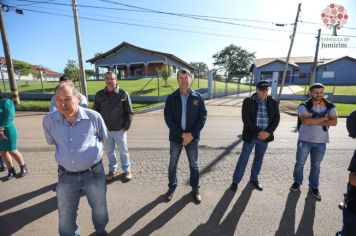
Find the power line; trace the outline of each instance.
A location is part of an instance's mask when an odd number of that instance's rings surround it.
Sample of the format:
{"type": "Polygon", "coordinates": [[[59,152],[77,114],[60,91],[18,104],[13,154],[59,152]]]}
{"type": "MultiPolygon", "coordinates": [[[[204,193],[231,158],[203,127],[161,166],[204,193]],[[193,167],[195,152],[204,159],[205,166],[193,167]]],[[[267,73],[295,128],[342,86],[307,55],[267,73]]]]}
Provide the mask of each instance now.
{"type": "Polygon", "coordinates": [[[225,21],[213,19],[210,19],[213,17],[209,17],[200,15],[194,15],[182,13],[178,13],[161,11],[147,8],[140,7],[128,4],[119,3],[114,1],[106,0],[98,0],[100,1],[108,3],[116,4],[117,5],[124,6],[136,9],[150,12],[155,13],[169,15],[183,17],[194,19],[211,22],[215,23],[219,23],[232,25],[246,27],[259,29],[270,30],[280,31],[285,32],[285,30],[281,30],[268,28],[264,27],[248,25],[244,24],[236,23],[225,21]]]}
{"type": "MultiPolygon", "coordinates": [[[[299,21],[300,23],[311,24],[320,26],[324,26],[324,24],[315,22],[305,21],[299,21]]],[[[356,30],[356,28],[354,27],[349,27],[343,26],[343,28],[347,29],[356,30]]]]}
{"type": "MultiPolygon", "coordinates": [[[[169,12],[161,11],[156,10],[147,8],[140,7],[128,4],[121,3],[113,1],[107,0],[97,0],[100,1],[128,7],[136,9],[145,10],[156,13],[172,15],[181,16],[185,16],[198,17],[205,18],[218,19],[229,20],[238,21],[251,22],[264,23],[271,24],[275,25],[276,23],[275,22],[259,20],[247,19],[238,18],[224,17],[219,16],[203,15],[192,14],[180,13],[169,12]]],[[[282,24],[285,25],[289,25],[287,24],[282,24]]]]}
{"type": "MultiPolygon", "coordinates": [[[[53,0],[48,0],[47,1],[37,2],[39,3],[34,3],[22,4],[19,5],[17,4],[13,6],[17,7],[30,6],[39,4],[43,4],[55,1],[53,0]]],[[[20,1],[22,0],[18,0],[16,1],[20,1]]]]}
{"type": "MultiPolygon", "coordinates": [[[[150,13],[154,12],[157,13],[161,13],[161,11],[158,11],[146,8],[139,7],[127,4],[124,4],[108,0],[98,0],[107,3],[112,3],[128,7],[135,8],[137,9],[116,8],[100,6],[90,5],[78,5],[78,7],[89,8],[100,9],[113,10],[128,11],[137,12],[150,13]]],[[[270,28],[241,24],[229,22],[213,20],[196,17],[194,17],[196,15],[191,15],[182,13],[178,13],[162,12],[163,13],[167,15],[188,16],[192,16],[192,17],[188,17],[193,19],[204,20],[216,23],[231,24],[235,26],[247,27],[252,28],[272,31],[283,32],[292,32],[287,30],[282,30],[270,28]]],[[[54,2],[49,2],[30,0],[20,0],[23,2],[40,3],[44,4],[48,4],[64,6],[71,6],[70,4],[54,2]]],[[[233,37],[235,36],[210,33],[207,34],[218,36],[229,37],[233,37]]],[[[131,23],[116,22],[112,22],[109,20],[106,22],[113,23],[125,24],[135,26],[135,24],[131,23]]],[[[297,32],[300,34],[315,35],[315,32],[297,32]]],[[[338,36],[351,37],[356,37],[355,35],[340,35],[338,36]]],[[[87,19],[90,20],[94,20],[103,21],[102,19],[87,19]]],[[[36,12],[36,10],[24,9],[25,10],[36,12]]],[[[37,11],[38,12],[48,14],[52,14],[54,13],[49,13],[37,11]]],[[[189,30],[185,30],[181,32],[192,32],[189,30]]],[[[321,34],[324,36],[328,36],[328,34],[321,34]]],[[[155,27],[160,28],[155,26],[146,26],[149,27],[155,27]]],[[[231,18],[236,20],[238,18],[231,18]]],[[[162,26],[161,29],[165,29],[162,26]]],[[[169,30],[174,30],[172,29],[166,29],[169,30]]],[[[252,38],[248,38],[251,39],[256,39],[252,38]]],[[[83,17],[79,17],[83,19],[83,17]]],[[[138,26],[141,27],[143,26],[138,26]]]]}
{"type": "MultiPolygon", "coordinates": [[[[187,30],[172,28],[155,26],[149,25],[137,24],[125,22],[116,21],[100,19],[96,18],[84,17],[78,17],[81,19],[99,22],[103,22],[119,24],[123,25],[139,27],[144,28],[148,28],[164,30],[172,31],[198,34],[203,35],[217,36],[222,37],[235,38],[248,39],[262,41],[270,41],[275,42],[277,41],[269,40],[265,40],[257,38],[245,37],[241,37],[233,35],[220,34],[205,32],[201,32],[197,31],[187,30]]],[[[27,11],[39,13],[51,15],[62,16],[72,18],[72,16],[63,14],[48,12],[41,11],[29,9],[23,9],[27,11]]]]}
{"type": "MultiPolygon", "coordinates": [[[[290,31],[271,28],[256,26],[237,23],[230,22],[226,21],[209,19],[195,16],[187,14],[183,14],[171,13],[153,10],[137,7],[134,9],[120,8],[108,7],[93,5],[83,5],[79,4],[76,6],[81,7],[87,8],[102,9],[112,10],[129,11],[136,12],[149,13],[153,13],[171,15],[189,18],[199,20],[211,22],[216,23],[225,24],[244,27],[274,31],[284,32],[288,32],[290,31]]],[[[64,6],[70,6],[69,4],[48,2],[47,4],[59,5],[64,6]]],[[[40,3],[44,3],[42,2],[31,0],[23,0],[22,1],[27,2],[40,3]]]]}
{"type": "MultiPolygon", "coordinates": [[[[266,23],[276,25],[284,26],[288,25],[292,25],[295,23],[286,23],[282,24],[269,21],[237,18],[224,17],[218,16],[201,15],[193,14],[180,13],[160,11],[152,9],[140,7],[128,4],[121,3],[109,0],[97,0],[107,3],[124,6],[135,9],[121,8],[108,7],[93,5],[84,5],[78,4],[78,7],[101,9],[113,10],[126,11],[138,12],[147,13],[153,13],[170,15],[184,17],[192,18],[193,19],[209,21],[217,23],[229,24],[246,27],[254,27],[258,29],[272,30],[276,31],[287,32],[287,31],[277,29],[255,26],[235,23],[231,22],[215,20],[212,19],[221,19],[228,20],[249,22],[262,23],[266,23]]],[[[44,1],[26,0],[17,0],[17,1],[34,3],[35,4],[39,3],[40,4],[49,4],[65,6],[71,6],[70,4],[54,2],[51,2],[55,0],[44,1]]],[[[301,20],[297,22],[309,24],[323,25],[320,23],[305,21],[301,20]]],[[[356,28],[352,27],[344,27],[345,29],[349,29],[356,30],[356,28]]]]}
{"type": "MultiPolygon", "coordinates": [[[[236,31],[234,30],[229,30],[218,28],[205,27],[199,26],[188,25],[169,23],[160,21],[156,21],[144,20],[145,23],[151,23],[163,25],[173,26],[186,27],[198,29],[212,30],[215,31],[221,31],[225,32],[236,33],[236,31]]],[[[138,22],[142,22],[142,20],[135,18],[130,18],[120,17],[116,15],[115,16],[111,15],[103,14],[99,14],[89,13],[81,11],[81,15],[95,16],[111,18],[115,18],[117,19],[134,21],[138,22]]],[[[47,7],[40,6],[36,6],[37,9],[52,10],[57,11],[55,12],[62,11],[60,12],[68,13],[68,11],[66,10],[59,9],[47,7]]],[[[30,9],[33,10],[35,9],[30,9]]]]}

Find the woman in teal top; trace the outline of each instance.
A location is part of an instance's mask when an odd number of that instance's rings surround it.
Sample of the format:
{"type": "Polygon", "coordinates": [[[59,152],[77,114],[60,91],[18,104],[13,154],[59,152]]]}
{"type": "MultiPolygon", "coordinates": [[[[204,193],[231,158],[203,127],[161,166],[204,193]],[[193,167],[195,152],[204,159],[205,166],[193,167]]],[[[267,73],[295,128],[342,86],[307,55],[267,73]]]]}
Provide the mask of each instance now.
{"type": "Polygon", "coordinates": [[[15,114],[15,108],[12,100],[6,98],[0,93],[0,151],[1,155],[4,159],[8,168],[8,175],[2,179],[5,181],[8,180],[16,176],[16,172],[14,168],[13,163],[12,157],[17,161],[20,166],[20,172],[18,177],[24,177],[27,173],[27,169],[22,155],[17,149],[17,139],[18,135],[16,126],[14,125],[13,121],[15,114]]]}

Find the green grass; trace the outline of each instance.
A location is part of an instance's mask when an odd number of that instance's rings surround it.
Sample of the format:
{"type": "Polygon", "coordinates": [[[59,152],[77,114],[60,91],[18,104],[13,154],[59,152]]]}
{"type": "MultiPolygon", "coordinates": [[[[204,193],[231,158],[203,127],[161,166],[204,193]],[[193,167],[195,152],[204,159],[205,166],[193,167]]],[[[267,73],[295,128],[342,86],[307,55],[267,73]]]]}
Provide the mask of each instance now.
{"type": "MultiPolygon", "coordinates": [[[[356,105],[355,104],[341,103],[334,103],[335,107],[336,105],[337,114],[340,116],[345,116],[349,115],[352,111],[356,109],[356,105]]],[[[299,104],[302,102],[300,101],[293,101],[297,104],[299,104]]]]}
{"type": "MultiPolygon", "coordinates": [[[[118,80],[119,86],[126,90],[129,94],[133,95],[150,96],[158,96],[158,83],[159,83],[159,95],[165,95],[170,93],[174,91],[178,86],[177,79],[172,77],[167,80],[167,86],[164,81],[160,77],[159,82],[157,78],[152,78],[154,79],[147,78],[132,80],[118,80]]],[[[42,93],[44,91],[46,93],[53,93],[54,89],[58,84],[58,82],[43,82],[43,90],[40,81],[17,81],[18,92],[38,93],[42,93]]],[[[88,94],[94,94],[98,91],[104,88],[105,85],[103,80],[99,81],[87,81],[87,88],[88,94]]],[[[200,79],[198,88],[198,79],[195,79],[192,84],[192,89],[204,88],[208,88],[208,81],[205,79],[200,79]]],[[[221,92],[225,91],[225,86],[226,86],[224,82],[217,81],[213,82],[213,86],[216,86],[215,91],[217,92],[221,92]]],[[[228,91],[233,91],[238,89],[238,85],[235,83],[228,83],[228,91]]],[[[249,86],[240,84],[239,89],[242,90],[249,89],[249,86]]],[[[8,81],[5,84],[6,91],[9,92],[10,88],[8,81]]],[[[0,84],[1,91],[5,91],[3,84],[0,84]]],[[[76,86],[79,87],[79,83],[77,81],[76,86]]]]}
{"type": "Polygon", "coordinates": [[[341,116],[345,116],[349,115],[352,111],[356,109],[356,105],[354,104],[335,103],[335,104],[337,111],[338,115],[341,116]]]}
{"type": "MultiPolygon", "coordinates": [[[[49,111],[49,107],[50,101],[27,100],[21,100],[20,104],[18,105],[16,105],[16,110],[29,111],[49,111]]],[[[137,113],[144,109],[145,109],[159,105],[164,104],[161,102],[149,102],[145,103],[144,102],[140,103],[134,103],[132,104],[134,112],[137,113]]],[[[89,102],[89,107],[92,108],[92,102],[89,102]]]]}
{"type": "MultiPolygon", "coordinates": [[[[330,85],[326,86],[324,92],[327,93],[334,93],[336,95],[356,95],[356,86],[351,85],[347,86],[335,86],[335,89],[334,86],[328,86],[330,85]]],[[[297,94],[304,94],[304,90],[302,91],[297,92],[297,94]]],[[[307,86],[307,92],[308,94],[308,89],[309,87],[307,86]]],[[[304,88],[304,86],[299,86],[302,87],[304,88]]]]}

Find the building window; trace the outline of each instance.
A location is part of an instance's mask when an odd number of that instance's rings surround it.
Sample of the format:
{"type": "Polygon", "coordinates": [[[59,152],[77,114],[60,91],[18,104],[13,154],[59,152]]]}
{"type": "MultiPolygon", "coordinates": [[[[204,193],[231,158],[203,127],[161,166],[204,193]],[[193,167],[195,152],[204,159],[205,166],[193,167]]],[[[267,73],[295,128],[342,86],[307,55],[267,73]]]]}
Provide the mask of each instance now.
{"type": "Polygon", "coordinates": [[[322,74],[322,78],[325,79],[329,79],[329,78],[333,79],[335,76],[335,72],[333,71],[324,71],[322,74]]]}
{"type": "Polygon", "coordinates": [[[309,73],[304,72],[300,72],[299,74],[299,78],[304,79],[309,78],[309,73]]]}
{"type": "Polygon", "coordinates": [[[273,76],[273,72],[261,72],[261,80],[267,80],[272,78],[273,76]]]}

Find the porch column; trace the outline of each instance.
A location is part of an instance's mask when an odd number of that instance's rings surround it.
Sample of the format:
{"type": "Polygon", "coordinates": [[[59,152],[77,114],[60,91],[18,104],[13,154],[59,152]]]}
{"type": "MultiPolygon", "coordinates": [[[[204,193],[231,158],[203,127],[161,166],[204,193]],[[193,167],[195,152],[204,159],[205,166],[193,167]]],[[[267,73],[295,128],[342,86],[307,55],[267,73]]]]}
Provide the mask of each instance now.
{"type": "Polygon", "coordinates": [[[148,63],[145,63],[144,66],[144,76],[148,76],[148,63]]]}
{"type": "Polygon", "coordinates": [[[126,77],[129,78],[130,76],[130,64],[128,64],[127,67],[127,73],[126,77]]]}
{"type": "Polygon", "coordinates": [[[99,80],[99,70],[98,66],[95,65],[95,68],[96,80],[99,80]]]}

